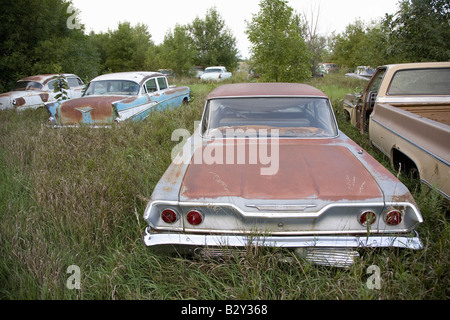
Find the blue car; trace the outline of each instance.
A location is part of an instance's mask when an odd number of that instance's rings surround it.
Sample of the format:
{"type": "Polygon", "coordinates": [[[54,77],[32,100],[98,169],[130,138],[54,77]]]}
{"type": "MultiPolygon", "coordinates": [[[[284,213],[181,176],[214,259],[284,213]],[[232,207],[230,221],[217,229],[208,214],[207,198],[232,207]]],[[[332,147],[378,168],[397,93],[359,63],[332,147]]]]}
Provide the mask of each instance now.
{"type": "Polygon", "coordinates": [[[149,116],[151,112],[181,105],[190,101],[190,87],[183,87],[169,86],[166,75],[156,72],[123,72],[103,75],[93,79],[89,84],[81,98],[55,102],[46,104],[49,115],[48,123],[55,126],[75,126],[83,124],[98,126],[110,125],[116,122],[129,121],[140,121],[149,116]]]}

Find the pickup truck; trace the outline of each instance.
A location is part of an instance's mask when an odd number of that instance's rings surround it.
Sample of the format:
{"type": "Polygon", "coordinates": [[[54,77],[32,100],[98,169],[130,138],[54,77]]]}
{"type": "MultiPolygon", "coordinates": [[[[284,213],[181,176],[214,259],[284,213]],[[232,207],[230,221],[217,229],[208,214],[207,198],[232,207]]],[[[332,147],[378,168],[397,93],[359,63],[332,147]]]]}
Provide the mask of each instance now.
{"type": "Polygon", "coordinates": [[[205,71],[200,77],[201,80],[210,81],[208,80],[219,81],[224,80],[232,77],[232,73],[231,72],[227,72],[226,68],[222,66],[216,66],[212,67],[209,67],[205,69],[205,71]]]}
{"type": "Polygon", "coordinates": [[[344,109],[348,114],[350,121],[363,133],[368,132],[371,143],[388,157],[394,170],[404,172],[419,178],[421,182],[435,188],[446,198],[450,201],[450,62],[432,62],[428,63],[415,63],[388,65],[378,67],[362,94],[347,94],[344,103],[344,109]]]}

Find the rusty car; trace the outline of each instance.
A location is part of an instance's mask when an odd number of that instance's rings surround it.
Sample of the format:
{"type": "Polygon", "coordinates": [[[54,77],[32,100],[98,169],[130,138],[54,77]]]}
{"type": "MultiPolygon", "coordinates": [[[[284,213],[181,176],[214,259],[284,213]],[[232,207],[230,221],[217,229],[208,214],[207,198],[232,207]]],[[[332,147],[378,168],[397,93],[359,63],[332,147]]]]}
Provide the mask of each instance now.
{"type": "Polygon", "coordinates": [[[60,76],[64,77],[69,87],[66,97],[69,98],[76,98],[81,97],[84,84],[82,80],[77,75],[71,74],[45,74],[26,77],[17,81],[10,92],[0,94],[0,110],[14,109],[19,110],[32,109],[36,109],[40,107],[44,107],[46,103],[54,101],[57,94],[54,89],[54,84],[56,83],[56,79],[60,76]]]}
{"type": "Polygon", "coordinates": [[[46,104],[49,115],[48,124],[54,126],[77,126],[81,124],[93,126],[105,126],[124,121],[141,121],[148,117],[151,112],[181,105],[190,101],[190,87],[178,87],[169,84],[165,75],[158,72],[121,72],[102,75],[93,79],[88,85],[82,97],[65,101],[60,101],[46,104]]]}
{"type": "Polygon", "coordinates": [[[329,98],[321,91],[309,85],[289,83],[243,83],[219,86],[207,96],[202,118],[192,135],[178,134],[186,138],[173,150],[171,163],[154,189],[143,216],[147,224],[143,237],[144,244],[151,249],[209,256],[221,255],[254,246],[276,248],[291,251],[314,263],[348,268],[357,259],[362,248],[392,247],[418,249],[424,247],[415,229],[424,221],[421,214],[407,187],[363,149],[339,130],[329,98]]]}

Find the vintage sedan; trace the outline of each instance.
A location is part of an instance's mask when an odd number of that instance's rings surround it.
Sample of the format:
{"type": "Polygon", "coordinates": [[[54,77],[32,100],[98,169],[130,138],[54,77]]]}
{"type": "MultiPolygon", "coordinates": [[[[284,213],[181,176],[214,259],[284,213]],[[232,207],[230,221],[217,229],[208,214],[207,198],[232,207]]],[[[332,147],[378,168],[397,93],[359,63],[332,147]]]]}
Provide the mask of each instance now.
{"type": "Polygon", "coordinates": [[[245,83],[220,86],[208,95],[200,125],[191,137],[180,131],[171,137],[189,137],[175,148],[171,164],[154,189],[143,217],[148,224],[143,237],[144,244],[150,248],[208,255],[224,254],[230,249],[260,246],[287,248],[315,263],[343,267],[351,265],[359,254],[358,248],[371,247],[391,247],[421,249],[422,245],[415,228],[424,221],[408,189],[393,175],[370,155],[338,129],[330,101],[324,93],[309,85],[280,83],[245,83]]]}
{"type": "Polygon", "coordinates": [[[81,98],[51,103],[46,105],[50,116],[48,123],[54,126],[71,126],[83,124],[97,126],[106,126],[116,122],[121,122],[126,120],[137,121],[145,119],[152,111],[165,109],[171,107],[177,107],[190,101],[190,87],[183,87],[169,86],[166,75],[156,72],[122,72],[103,75],[93,79],[89,84],[81,98]]]}
{"type": "MultiPolygon", "coordinates": [[[[55,96],[59,93],[54,93],[54,85],[57,80],[55,79],[61,75],[59,74],[45,74],[43,75],[37,75],[24,78],[16,82],[11,92],[4,93],[0,94],[0,110],[13,109],[19,110],[30,109],[36,109],[43,106],[47,103],[55,100],[55,96]]],[[[66,90],[68,99],[81,97],[84,84],[82,80],[77,76],[73,74],[61,74],[66,80],[70,89],[66,90]]]]}

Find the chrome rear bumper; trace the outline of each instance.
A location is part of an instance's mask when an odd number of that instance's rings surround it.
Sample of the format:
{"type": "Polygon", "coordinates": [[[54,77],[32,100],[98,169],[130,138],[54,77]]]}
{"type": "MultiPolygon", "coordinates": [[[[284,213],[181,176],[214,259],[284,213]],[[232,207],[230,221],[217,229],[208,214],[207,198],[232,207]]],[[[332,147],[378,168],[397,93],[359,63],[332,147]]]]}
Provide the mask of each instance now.
{"type": "Polygon", "coordinates": [[[160,246],[168,246],[181,247],[185,246],[202,247],[233,247],[260,246],[290,248],[304,248],[313,247],[318,248],[322,247],[329,248],[360,248],[371,247],[375,248],[384,247],[394,247],[418,250],[424,248],[416,232],[410,234],[392,235],[374,235],[376,234],[358,236],[350,235],[331,235],[309,236],[267,236],[263,235],[259,236],[243,235],[207,235],[193,234],[171,233],[150,233],[146,227],[143,239],[145,245],[149,247],[160,246]]]}

